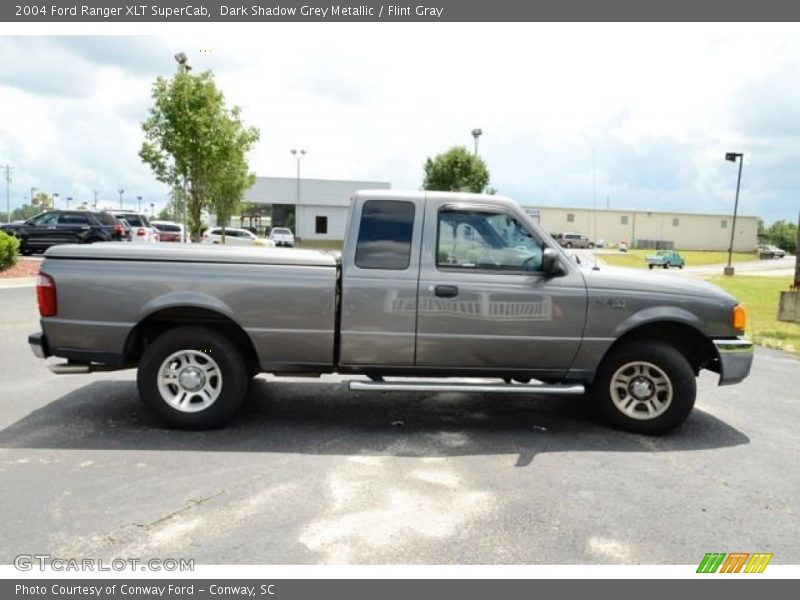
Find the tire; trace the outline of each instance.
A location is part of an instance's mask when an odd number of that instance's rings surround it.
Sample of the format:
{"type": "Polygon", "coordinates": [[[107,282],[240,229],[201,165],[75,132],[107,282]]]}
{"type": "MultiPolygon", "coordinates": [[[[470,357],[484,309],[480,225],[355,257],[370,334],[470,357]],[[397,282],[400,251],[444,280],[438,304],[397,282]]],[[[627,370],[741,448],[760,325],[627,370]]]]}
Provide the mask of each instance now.
{"type": "Polygon", "coordinates": [[[627,343],[613,350],[604,360],[591,387],[594,402],[601,413],[612,426],[631,432],[649,435],[661,435],[678,427],[687,419],[694,406],[696,394],[696,382],[693,370],[685,356],[672,346],[655,341],[627,343]]]}
{"type": "Polygon", "coordinates": [[[663,269],[667,269],[669,268],[669,264],[668,263],[664,263],[662,267],[663,269]]]}
{"type": "Polygon", "coordinates": [[[572,244],[573,243],[569,242],[567,243],[566,243],[565,247],[568,248],[572,248],[572,244]]]}
{"type": "Polygon", "coordinates": [[[593,243],[589,243],[588,248],[590,249],[594,249],[595,245],[593,243]]]}
{"type": "Polygon", "coordinates": [[[84,242],[87,244],[91,244],[103,241],[101,238],[93,237],[88,239],[84,242]]]}
{"type": "Polygon", "coordinates": [[[684,264],[682,264],[678,265],[679,270],[680,269],[683,269],[684,268],[684,264]]]}
{"type": "Polygon", "coordinates": [[[209,328],[196,326],[182,326],[164,333],[146,348],[138,365],[137,382],[140,397],[144,404],[164,422],[174,428],[198,430],[214,428],[225,423],[233,417],[245,397],[249,380],[247,362],[238,349],[227,337],[209,328]]]}

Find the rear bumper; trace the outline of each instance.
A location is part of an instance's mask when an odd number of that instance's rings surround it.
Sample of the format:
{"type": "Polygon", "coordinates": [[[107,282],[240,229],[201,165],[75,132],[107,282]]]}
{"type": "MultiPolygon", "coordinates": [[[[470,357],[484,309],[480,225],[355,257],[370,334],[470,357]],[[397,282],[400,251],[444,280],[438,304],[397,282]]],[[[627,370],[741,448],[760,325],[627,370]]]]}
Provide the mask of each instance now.
{"type": "Polygon", "coordinates": [[[751,341],[743,338],[735,338],[731,339],[718,339],[712,340],[719,356],[720,364],[720,374],[719,385],[725,385],[734,384],[740,382],[748,376],[750,372],[754,354],[754,346],[751,341]]]}
{"type": "Polygon", "coordinates": [[[46,337],[41,331],[30,335],[28,339],[28,342],[34,355],[38,358],[45,359],[51,356],[46,337]]]}

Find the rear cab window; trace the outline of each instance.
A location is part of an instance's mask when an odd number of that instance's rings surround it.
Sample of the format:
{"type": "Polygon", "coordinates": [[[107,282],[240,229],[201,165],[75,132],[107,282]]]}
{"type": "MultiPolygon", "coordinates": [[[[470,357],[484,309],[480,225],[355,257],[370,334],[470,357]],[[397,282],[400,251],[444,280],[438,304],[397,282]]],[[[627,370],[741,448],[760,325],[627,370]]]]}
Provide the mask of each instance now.
{"type": "Polygon", "coordinates": [[[415,207],[411,202],[395,200],[368,200],[363,205],[356,248],[355,261],[356,267],[363,269],[405,270],[409,267],[412,243],[415,207]]]}

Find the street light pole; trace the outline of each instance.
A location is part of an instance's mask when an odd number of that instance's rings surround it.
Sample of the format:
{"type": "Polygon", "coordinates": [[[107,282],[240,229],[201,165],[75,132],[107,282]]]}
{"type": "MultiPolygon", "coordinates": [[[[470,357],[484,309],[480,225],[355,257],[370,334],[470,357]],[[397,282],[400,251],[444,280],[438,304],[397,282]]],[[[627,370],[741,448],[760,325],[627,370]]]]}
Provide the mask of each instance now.
{"type": "Polygon", "coordinates": [[[483,134],[482,129],[477,128],[470,131],[474,139],[474,156],[478,156],[478,151],[479,137],[483,134]]]}
{"type": "Polygon", "coordinates": [[[301,160],[308,153],[303,149],[298,150],[293,148],[290,152],[295,157],[297,165],[296,192],[295,227],[295,236],[299,241],[300,237],[300,164],[301,160]]]}
{"type": "Polygon", "coordinates": [[[67,197],[66,200],[66,209],[69,210],[69,206],[72,199],[72,197],[67,197]]]}
{"type": "Polygon", "coordinates": [[[93,210],[97,210],[97,204],[98,194],[98,190],[94,189],[96,190],[92,190],[93,192],[94,197],[93,210]]]}
{"type": "Polygon", "coordinates": [[[739,166],[736,191],[734,211],[733,215],[730,242],[728,253],[728,263],[724,270],[724,275],[734,275],[734,268],[732,265],[732,254],[733,250],[737,215],[738,211],[738,205],[743,162],[743,153],[736,153],[728,152],[725,156],[726,161],[735,162],[738,157],[739,161],[739,166]]]}
{"type": "Polygon", "coordinates": [[[54,209],[56,208],[56,199],[61,195],[58,193],[53,193],[52,198],[52,204],[51,208],[54,209]]]}
{"type": "Polygon", "coordinates": [[[138,212],[141,213],[141,210],[142,196],[137,196],[138,208],[138,212]]]}
{"type": "Polygon", "coordinates": [[[120,199],[120,210],[124,209],[123,208],[123,195],[125,191],[124,189],[119,189],[118,191],[120,199]]]}

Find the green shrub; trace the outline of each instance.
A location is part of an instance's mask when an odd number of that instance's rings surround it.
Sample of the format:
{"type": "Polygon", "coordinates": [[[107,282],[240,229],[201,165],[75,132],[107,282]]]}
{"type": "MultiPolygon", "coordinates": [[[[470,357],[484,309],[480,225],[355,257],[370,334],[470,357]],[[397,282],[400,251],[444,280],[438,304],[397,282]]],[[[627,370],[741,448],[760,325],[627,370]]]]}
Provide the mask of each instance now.
{"type": "Polygon", "coordinates": [[[0,271],[4,270],[14,265],[17,261],[19,250],[19,241],[16,237],[9,235],[2,231],[0,231],[0,271]]]}

